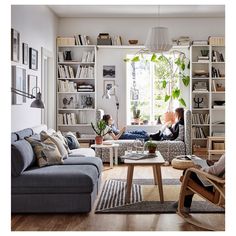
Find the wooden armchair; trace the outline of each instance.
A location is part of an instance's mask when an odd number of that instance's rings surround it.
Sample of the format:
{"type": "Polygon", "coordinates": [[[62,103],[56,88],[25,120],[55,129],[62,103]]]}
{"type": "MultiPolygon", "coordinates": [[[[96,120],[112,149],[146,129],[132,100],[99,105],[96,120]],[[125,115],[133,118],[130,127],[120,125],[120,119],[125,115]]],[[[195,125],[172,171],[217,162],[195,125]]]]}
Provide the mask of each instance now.
{"type": "Polygon", "coordinates": [[[225,208],[225,179],[223,178],[217,177],[208,173],[204,172],[201,170],[194,168],[189,168],[188,170],[187,168],[185,175],[180,178],[182,182],[182,184],[180,192],[178,208],[177,213],[179,215],[187,221],[187,222],[197,226],[203,228],[210,230],[225,230],[221,228],[220,229],[212,228],[212,226],[206,224],[205,222],[203,223],[195,219],[194,218],[191,214],[188,214],[184,212],[184,200],[186,195],[190,194],[195,193],[199,195],[208,201],[218,206],[225,208]],[[203,187],[199,185],[194,181],[190,178],[191,173],[195,173],[202,177],[212,184],[213,186],[213,192],[208,191],[203,187]]]}

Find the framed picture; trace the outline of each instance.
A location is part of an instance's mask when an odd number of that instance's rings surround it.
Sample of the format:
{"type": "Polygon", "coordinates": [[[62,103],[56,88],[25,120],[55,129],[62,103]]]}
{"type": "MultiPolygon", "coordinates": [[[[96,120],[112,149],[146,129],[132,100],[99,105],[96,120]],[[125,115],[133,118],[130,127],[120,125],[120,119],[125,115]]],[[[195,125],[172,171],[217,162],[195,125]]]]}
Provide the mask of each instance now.
{"type": "Polygon", "coordinates": [[[11,29],[11,60],[17,62],[19,62],[20,46],[20,36],[19,32],[15,31],[17,30],[11,29]]]}
{"type": "Polygon", "coordinates": [[[103,77],[106,78],[115,78],[115,66],[110,66],[104,65],[103,68],[103,77]]]}
{"type": "Polygon", "coordinates": [[[28,75],[28,93],[31,94],[36,95],[36,89],[33,91],[32,92],[33,88],[37,87],[38,77],[34,75],[28,75]]]}
{"type": "Polygon", "coordinates": [[[26,65],[28,65],[28,44],[24,43],[22,43],[22,63],[26,65]]]}
{"type": "MultiPolygon", "coordinates": [[[[16,66],[12,66],[12,88],[27,93],[26,88],[26,69],[24,69],[20,67],[16,66]]],[[[13,92],[12,93],[12,104],[14,105],[18,105],[24,103],[22,102],[26,102],[26,97],[20,95],[13,92]]]]}
{"type": "Polygon", "coordinates": [[[29,68],[34,70],[38,70],[38,51],[32,48],[29,48],[29,68]]]}
{"type": "MultiPolygon", "coordinates": [[[[104,93],[105,95],[106,91],[110,89],[115,86],[115,81],[111,80],[104,80],[104,93]]],[[[110,92],[110,95],[114,95],[115,93],[115,88],[111,90],[113,91],[110,92]]]]}

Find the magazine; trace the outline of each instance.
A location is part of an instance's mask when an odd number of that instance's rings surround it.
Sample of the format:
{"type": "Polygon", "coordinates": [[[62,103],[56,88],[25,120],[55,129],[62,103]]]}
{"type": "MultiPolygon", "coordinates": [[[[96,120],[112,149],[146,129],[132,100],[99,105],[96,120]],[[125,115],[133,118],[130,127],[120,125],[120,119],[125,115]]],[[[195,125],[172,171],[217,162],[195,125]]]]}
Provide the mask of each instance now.
{"type": "Polygon", "coordinates": [[[142,153],[144,154],[140,153],[131,153],[127,154],[123,156],[120,157],[123,159],[138,160],[142,159],[153,158],[157,156],[156,154],[151,154],[147,153],[149,154],[142,153]]]}

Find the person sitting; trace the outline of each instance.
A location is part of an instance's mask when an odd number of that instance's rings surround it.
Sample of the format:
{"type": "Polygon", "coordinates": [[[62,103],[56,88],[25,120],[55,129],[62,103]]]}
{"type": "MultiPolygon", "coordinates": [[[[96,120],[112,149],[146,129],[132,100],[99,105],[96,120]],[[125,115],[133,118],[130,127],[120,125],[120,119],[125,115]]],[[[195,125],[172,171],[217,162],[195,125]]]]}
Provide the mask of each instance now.
{"type": "Polygon", "coordinates": [[[126,131],[126,127],[124,127],[120,130],[115,126],[112,118],[109,114],[105,114],[103,117],[103,119],[106,123],[107,126],[105,130],[104,129],[104,133],[108,133],[104,136],[104,140],[108,140],[129,139],[134,139],[141,138],[145,140],[146,142],[149,138],[149,136],[147,132],[143,130],[130,131],[128,132],[126,131]]]}
{"type": "Polygon", "coordinates": [[[175,117],[176,123],[171,126],[171,122],[167,122],[162,129],[163,130],[159,130],[159,132],[155,134],[151,134],[150,137],[153,140],[159,141],[164,140],[174,140],[178,137],[179,133],[179,125],[184,125],[184,109],[182,108],[179,108],[175,109],[175,117]]]}
{"type": "MultiPolygon", "coordinates": [[[[196,168],[200,169],[205,172],[219,177],[223,176],[225,173],[225,154],[223,154],[218,161],[213,163],[212,161],[208,160],[207,161],[208,167],[203,168],[200,166],[197,165],[193,167],[196,168]]],[[[190,178],[194,181],[199,185],[205,188],[207,191],[212,192],[213,192],[213,187],[212,185],[208,186],[205,186],[203,182],[199,179],[198,175],[194,173],[191,173],[190,178]]],[[[186,195],[184,201],[184,205],[186,213],[189,213],[192,202],[192,201],[194,194],[193,192],[192,194],[186,195]]],[[[178,202],[175,202],[173,206],[173,207],[177,209],[178,207],[178,202]]],[[[187,170],[184,170],[183,175],[183,177],[186,171],[187,170]]]]}

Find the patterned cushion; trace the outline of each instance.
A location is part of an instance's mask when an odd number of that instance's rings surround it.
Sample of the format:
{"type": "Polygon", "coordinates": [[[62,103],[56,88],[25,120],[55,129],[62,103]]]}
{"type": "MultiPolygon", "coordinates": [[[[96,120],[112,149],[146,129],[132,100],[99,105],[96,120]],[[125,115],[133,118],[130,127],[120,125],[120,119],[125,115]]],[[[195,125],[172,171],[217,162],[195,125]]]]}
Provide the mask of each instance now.
{"type": "Polygon", "coordinates": [[[55,132],[50,135],[48,135],[48,133],[44,131],[41,131],[40,135],[41,139],[41,141],[43,141],[49,138],[55,143],[60,153],[64,160],[65,159],[68,157],[68,153],[63,143],[59,137],[57,133],[55,133],[55,132]]]}
{"type": "Polygon", "coordinates": [[[35,153],[37,158],[38,166],[41,167],[49,165],[63,164],[63,161],[62,157],[58,149],[56,144],[49,138],[42,142],[40,142],[31,138],[26,138],[26,140],[30,143],[33,148],[34,152],[35,153]]]}
{"type": "Polygon", "coordinates": [[[67,132],[69,133],[66,133],[65,137],[66,137],[68,144],[68,145],[71,150],[74,149],[80,148],[80,145],[76,137],[72,132],[67,132]]]}

